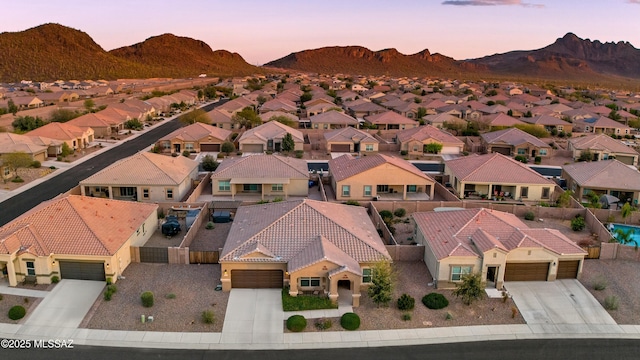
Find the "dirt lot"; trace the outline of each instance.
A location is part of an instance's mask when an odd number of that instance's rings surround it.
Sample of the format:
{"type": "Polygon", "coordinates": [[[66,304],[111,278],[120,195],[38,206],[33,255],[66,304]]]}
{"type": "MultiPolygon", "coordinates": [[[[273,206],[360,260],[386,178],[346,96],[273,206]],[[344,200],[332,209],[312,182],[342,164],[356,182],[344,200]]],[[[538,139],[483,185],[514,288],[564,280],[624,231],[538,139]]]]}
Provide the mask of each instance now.
{"type": "Polygon", "coordinates": [[[194,332],[221,332],[229,296],[229,292],[215,291],[215,286],[219,284],[220,272],[220,265],[184,265],[162,264],[131,263],[124,272],[125,279],[116,282],[117,290],[110,301],[105,301],[100,296],[80,326],[85,328],[139,331],[194,332]],[[143,291],[151,291],[154,295],[154,305],[150,308],[144,308],[141,303],[140,296],[143,291]],[[202,323],[201,315],[204,310],[212,310],[215,315],[215,322],[211,324],[202,323]],[[142,314],[154,316],[154,323],[141,323],[140,319],[142,314]],[[174,294],[176,298],[168,298],[167,294],[174,294]]]}
{"type": "Polygon", "coordinates": [[[587,226],[586,228],[580,231],[573,231],[571,228],[571,220],[551,219],[545,218],[542,222],[538,221],[531,221],[520,219],[531,228],[541,228],[556,229],[573,241],[580,245],[596,244],[597,240],[592,235],[587,226]]]}
{"type": "Polygon", "coordinates": [[[190,250],[197,251],[217,251],[222,248],[223,248],[228,234],[230,230],[232,223],[214,223],[214,229],[206,229],[207,221],[203,221],[194,239],[189,247],[190,250]]]}
{"type": "Polygon", "coordinates": [[[5,179],[2,184],[2,189],[11,191],[31,182],[47,175],[56,170],[46,167],[42,167],[40,168],[32,168],[22,169],[18,170],[18,175],[25,181],[17,183],[13,182],[9,179],[5,179]]]}
{"type": "Polygon", "coordinates": [[[8,316],[8,312],[10,308],[16,305],[21,305],[26,309],[27,313],[25,317],[29,315],[29,312],[32,307],[34,308],[41,299],[40,298],[28,297],[12,295],[0,294],[2,298],[0,301],[0,323],[4,323],[17,324],[24,320],[24,318],[20,320],[11,320],[8,316]]]}
{"type": "MultiPolygon", "coordinates": [[[[504,302],[500,299],[493,299],[485,298],[469,306],[463,304],[461,300],[452,295],[452,290],[438,290],[427,284],[433,281],[426,266],[423,262],[395,262],[394,266],[397,278],[395,282],[394,299],[387,308],[379,308],[370,300],[366,292],[362,292],[360,306],[353,310],[361,317],[361,326],[359,330],[377,330],[459,326],[478,325],[513,324],[523,324],[524,320],[519,313],[513,318],[511,309],[515,306],[511,299],[504,302]],[[423,305],[421,301],[422,297],[432,292],[442,293],[449,301],[449,306],[439,310],[432,310],[423,305]],[[411,311],[406,312],[398,310],[396,304],[397,297],[405,293],[415,298],[415,308],[411,311]],[[411,320],[405,321],[401,318],[404,313],[411,313],[411,320]],[[452,319],[446,320],[447,313],[451,315],[452,319]]],[[[340,318],[332,318],[332,326],[329,331],[341,331],[340,318]]],[[[315,320],[308,320],[306,331],[319,331],[314,327],[315,320]]]]}
{"type": "Polygon", "coordinates": [[[599,302],[603,304],[606,297],[611,296],[616,296],[619,302],[619,306],[617,310],[609,310],[610,314],[617,323],[622,324],[631,324],[640,325],[640,262],[625,260],[607,260],[591,259],[584,262],[582,276],[580,281],[594,296],[599,302]],[[604,282],[606,289],[598,291],[594,289],[595,282],[604,282]]]}

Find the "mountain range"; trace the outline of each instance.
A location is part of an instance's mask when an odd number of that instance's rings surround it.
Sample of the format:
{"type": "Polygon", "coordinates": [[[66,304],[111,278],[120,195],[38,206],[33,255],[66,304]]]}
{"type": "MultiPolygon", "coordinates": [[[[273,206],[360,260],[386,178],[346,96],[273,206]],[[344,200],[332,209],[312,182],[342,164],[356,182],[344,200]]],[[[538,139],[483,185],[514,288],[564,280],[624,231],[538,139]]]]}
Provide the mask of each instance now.
{"type": "Polygon", "coordinates": [[[239,54],[221,50],[213,50],[204,41],[168,34],[151,37],[140,43],[106,51],[84,32],[57,24],[44,24],[24,31],[0,33],[0,82],[10,82],[23,80],[48,81],[60,79],[103,79],[169,77],[192,77],[204,73],[213,76],[238,76],[269,72],[278,69],[330,74],[414,76],[470,78],[492,78],[571,80],[598,82],[637,83],[640,79],[640,51],[627,42],[607,43],[581,38],[570,32],[542,49],[509,52],[460,61],[438,53],[432,54],[426,49],[415,54],[405,55],[392,48],[375,51],[360,46],[326,47],[296,52],[268,63],[261,68],[248,64],[239,54]]]}

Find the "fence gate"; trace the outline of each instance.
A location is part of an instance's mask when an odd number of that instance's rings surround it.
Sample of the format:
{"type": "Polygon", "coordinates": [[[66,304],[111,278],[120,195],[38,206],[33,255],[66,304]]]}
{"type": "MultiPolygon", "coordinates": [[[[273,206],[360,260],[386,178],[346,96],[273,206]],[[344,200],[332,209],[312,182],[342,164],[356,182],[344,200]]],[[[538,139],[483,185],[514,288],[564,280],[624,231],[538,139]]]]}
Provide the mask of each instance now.
{"type": "Polygon", "coordinates": [[[189,251],[189,264],[217,264],[219,259],[219,251],[189,251]]]}
{"type": "Polygon", "coordinates": [[[168,248],[164,247],[139,247],[140,255],[140,262],[153,263],[169,263],[168,254],[168,248]]]}

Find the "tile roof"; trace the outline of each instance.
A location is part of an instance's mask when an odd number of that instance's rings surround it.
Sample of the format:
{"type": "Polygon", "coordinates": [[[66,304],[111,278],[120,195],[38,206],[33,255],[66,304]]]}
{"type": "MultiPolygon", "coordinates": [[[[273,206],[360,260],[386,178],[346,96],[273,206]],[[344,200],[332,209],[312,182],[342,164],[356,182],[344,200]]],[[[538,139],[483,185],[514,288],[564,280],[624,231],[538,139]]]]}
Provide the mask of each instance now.
{"type": "Polygon", "coordinates": [[[416,140],[421,142],[428,139],[433,139],[441,143],[450,145],[453,144],[459,146],[464,146],[463,142],[454,136],[447,132],[430,125],[426,125],[400,131],[396,134],[397,138],[400,142],[405,142],[411,140],[416,140]]]}
{"type": "Polygon", "coordinates": [[[375,168],[384,164],[390,164],[398,168],[406,171],[412,174],[423,178],[433,183],[433,180],[413,165],[405,160],[398,158],[381,154],[377,154],[355,158],[348,154],[346,154],[334,159],[329,160],[329,170],[331,174],[336,181],[341,181],[364,172],[375,168]]]}
{"type": "Polygon", "coordinates": [[[206,113],[206,114],[208,118],[211,122],[213,124],[227,123],[231,123],[232,121],[232,114],[224,110],[216,109],[213,110],[206,113]]]}
{"type": "Polygon", "coordinates": [[[135,231],[139,228],[149,216],[157,211],[158,205],[153,204],[69,195],[44,202],[11,222],[0,228],[0,253],[7,254],[22,250],[39,256],[47,256],[51,254],[109,256],[115,254],[135,231]]]}
{"type": "Polygon", "coordinates": [[[326,257],[347,266],[354,266],[349,257],[359,263],[375,261],[383,258],[391,259],[373,224],[368,216],[365,208],[305,199],[306,200],[273,203],[240,207],[236,214],[220,258],[220,262],[276,262],[287,263],[294,268],[307,265],[326,257]],[[240,257],[249,248],[255,248],[257,242],[270,251],[275,257],[240,257]]]}
{"type": "Polygon", "coordinates": [[[514,126],[518,124],[524,124],[524,122],[520,120],[508,115],[504,113],[496,113],[489,115],[484,115],[482,118],[482,122],[489,124],[491,126],[505,126],[510,127],[514,126]]]}
{"type": "Polygon", "coordinates": [[[550,148],[550,146],[536,137],[516,128],[506,129],[482,134],[481,136],[486,143],[491,144],[504,143],[513,146],[517,146],[526,143],[543,148],[550,148]]]}
{"type": "Polygon", "coordinates": [[[283,116],[293,121],[297,122],[299,121],[299,117],[293,114],[285,112],[279,111],[270,111],[265,113],[259,114],[259,116],[263,122],[266,122],[271,120],[272,119],[270,118],[283,116]]]}
{"type": "Polygon", "coordinates": [[[638,155],[638,152],[631,147],[627,146],[605,134],[596,134],[592,135],[588,135],[570,139],[569,142],[574,149],[582,150],[587,149],[594,150],[607,151],[615,153],[629,154],[638,155]]]}
{"type": "Polygon", "coordinates": [[[308,166],[305,160],[289,157],[284,157],[276,155],[254,155],[228,159],[221,162],[216,171],[212,174],[212,178],[224,179],[245,178],[243,179],[272,178],[305,179],[309,177],[309,173],[308,166]]]}
{"type": "Polygon", "coordinates": [[[624,189],[630,191],[640,191],[640,172],[616,160],[604,160],[606,161],[585,162],[581,162],[565,165],[563,166],[563,170],[577,183],[582,187],[616,189],[624,189]]]}
{"type": "Polygon", "coordinates": [[[559,125],[562,126],[572,125],[571,124],[563,120],[553,116],[545,115],[534,116],[536,117],[526,118],[522,118],[522,121],[532,124],[540,125],[557,126],[559,125]]]}
{"type": "Polygon", "coordinates": [[[324,133],[324,137],[327,142],[352,142],[356,140],[362,143],[379,143],[379,141],[372,135],[367,132],[350,127],[343,128],[324,133]]]}
{"type": "Polygon", "coordinates": [[[92,184],[99,185],[169,185],[173,186],[181,184],[198,166],[198,162],[182,156],[174,157],[148,152],[140,152],[131,156],[118,161],[104,169],[80,182],[81,185],[88,185],[92,184]]]}
{"type": "Polygon", "coordinates": [[[224,141],[231,135],[231,131],[198,122],[194,123],[176,130],[165,136],[159,139],[159,141],[177,139],[185,141],[201,141],[208,137],[212,137],[217,140],[224,141]]]}
{"type": "Polygon", "coordinates": [[[257,137],[264,141],[271,139],[284,137],[286,133],[290,133],[294,139],[295,142],[304,142],[304,137],[301,131],[292,128],[276,121],[270,121],[268,122],[248,130],[243,133],[237,141],[241,144],[243,141],[252,137],[257,137]]]}
{"type": "Polygon", "coordinates": [[[288,271],[293,272],[307,267],[323,261],[328,261],[341,266],[343,271],[347,269],[357,274],[361,274],[359,263],[345,252],[330,241],[326,237],[319,235],[315,240],[311,241],[307,247],[294,256],[288,264],[288,271]]]}
{"type": "MultiPolygon", "coordinates": [[[[39,137],[22,135],[4,132],[5,133],[0,133],[0,153],[24,152],[30,154],[36,154],[47,150],[48,146],[39,137]]],[[[52,143],[57,141],[49,139],[51,144],[52,143]]]]}
{"type": "Polygon", "coordinates": [[[59,140],[63,140],[76,139],[86,134],[86,130],[84,130],[80,127],[65,123],[52,122],[43,126],[28,132],[24,135],[33,136],[39,136],[51,138],[59,140]]]}
{"type": "Polygon", "coordinates": [[[374,115],[366,116],[365,119],[368,122],[372,124],[415,124],[416,121],[408,118],[397,113],[393,111],[387,111],[382,113],[374,115]]]}
{"type": "Polygon", "coordinates": [[[548,249],[558,254],[586,254],[583,250],[576,244],[556,230],[544,229],[529,229],[522,221],[512,214],[481,208],[483,209],[471,209],[443,212],[425,212],[412,214],[416,224],[424,236],[436,258],[440,260],[450,256],[466,256],[481,257],[482,253],[495,248],[507,252],[516,248],[525,247],[539,247],[548,249]]]}
{"type": "Polygon", "coordinates": [[[511,158],[498,153],[491,153],[491,154],[467,156],[445,161],[445,167],[449,168],[458,179],[463,182],[477,182],[495,183],[552,185],[555,184],[524,164],[511,158]]]}
{"type": "Polygon", "coordinates": [[[348,115],[338,111],[328,111],[323,113],[312,116],[309,119],[311,123],[325,123],[332,124],[349,125],[358,126],[358,120],[348,115]]]}
{"type": "Polygon", "coordinates": [[[296,104],[292,101],[282,98],[275,98],[277,99],[270,100],[266,102],[260,107],[261,111],[273,111],[280,110],[292,112],[296,112],[297,108],[296,104]]]}
{"type": "Polygon", "coordinates": [[[381,112],[386,110],[385,108],[372,102],[365,102],[351,106],[348,106],[350,110],[354,111],[355,112],[381,112]]]}

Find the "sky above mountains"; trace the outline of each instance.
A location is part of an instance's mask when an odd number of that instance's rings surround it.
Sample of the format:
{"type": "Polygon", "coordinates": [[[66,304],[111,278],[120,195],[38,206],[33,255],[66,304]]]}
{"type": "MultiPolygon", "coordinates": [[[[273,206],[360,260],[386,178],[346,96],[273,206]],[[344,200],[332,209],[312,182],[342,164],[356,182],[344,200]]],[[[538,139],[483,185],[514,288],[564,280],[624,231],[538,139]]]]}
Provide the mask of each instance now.
{"type": "Polygon", "coordinates": [[[260,65],[298,51],[327,46],[361,45],[375,51],[392,47],[405,54],[412,54],[425,49],[461,60],[510,51],[537,49],[550,44],[570,31],[582,38],[610,42],[627,41],[636,47],[640,47],[640,28],[636,20],[640,14],[640,0],[334,0],[312,1],[290,0],[240,0],[228,1],[210,0],[150,1],[134,0],[30,0],[6,2],[2,7],[4,15],[0,31],[20,31],[46,23],[59,23],[85,32],[106,50],[134,44],[156,35],[170,33],[204,41],[214,49],[223,49],[239,53],[251,64],[260,65]]]}

